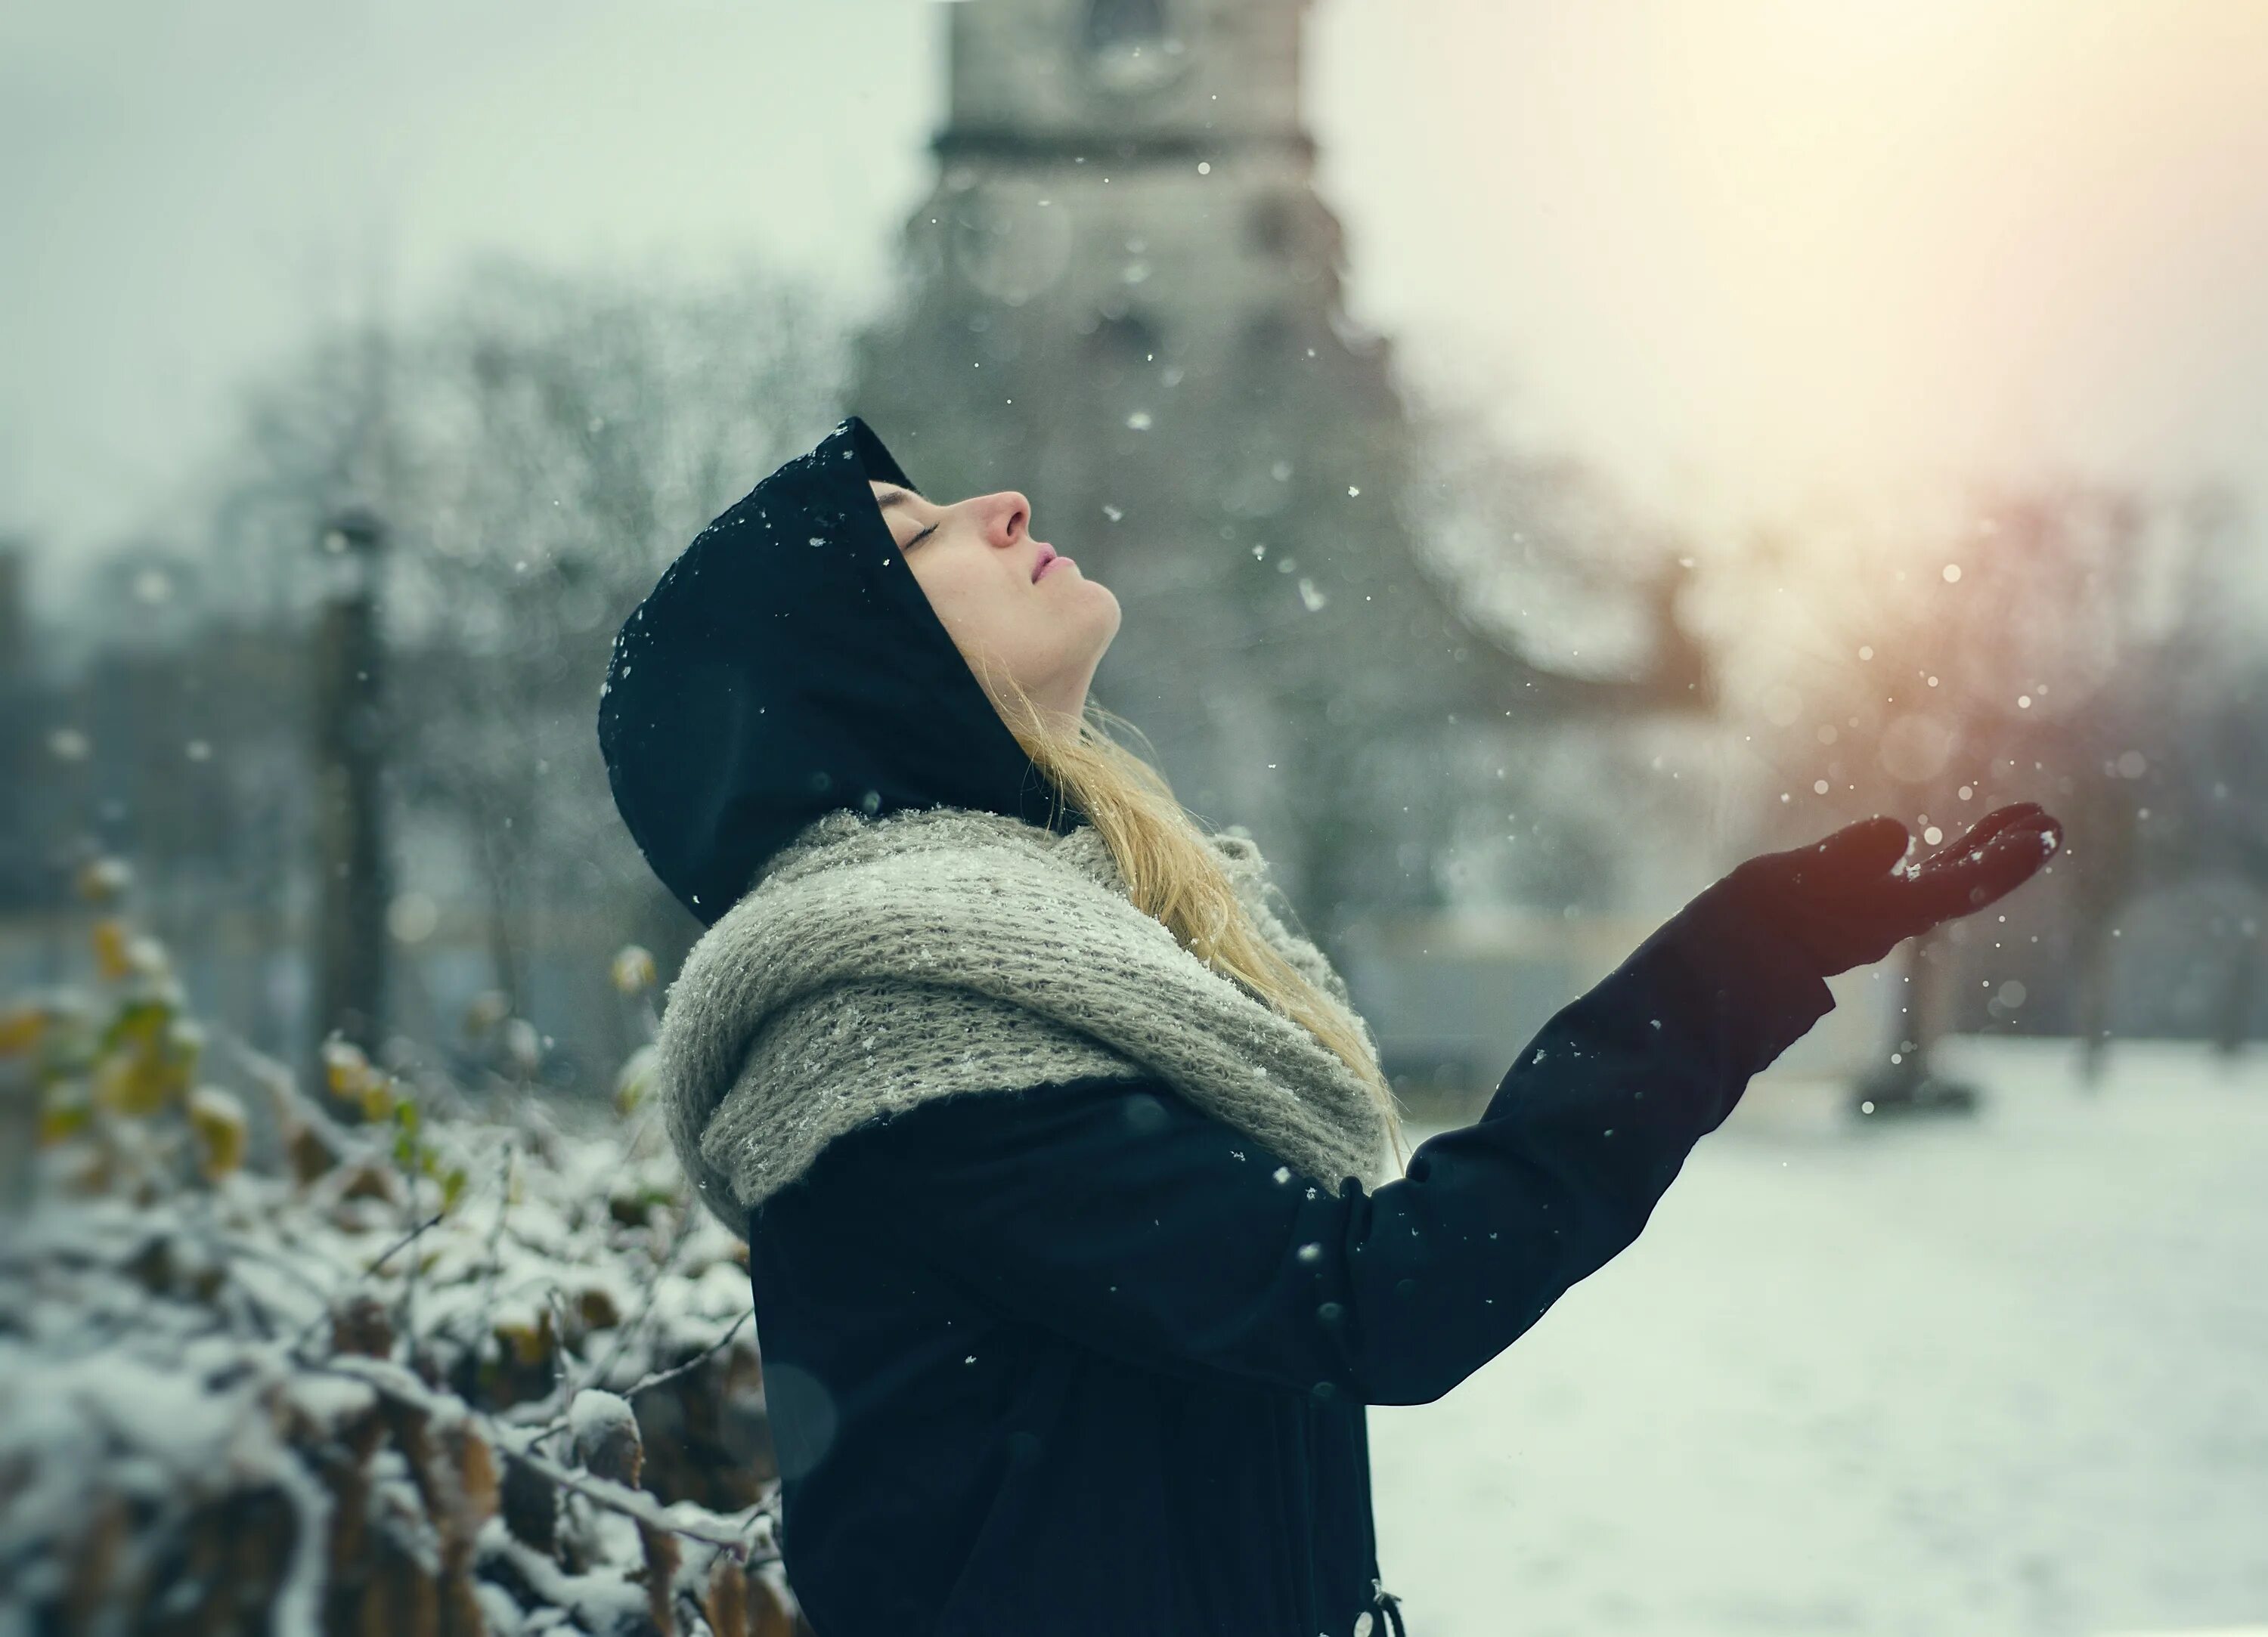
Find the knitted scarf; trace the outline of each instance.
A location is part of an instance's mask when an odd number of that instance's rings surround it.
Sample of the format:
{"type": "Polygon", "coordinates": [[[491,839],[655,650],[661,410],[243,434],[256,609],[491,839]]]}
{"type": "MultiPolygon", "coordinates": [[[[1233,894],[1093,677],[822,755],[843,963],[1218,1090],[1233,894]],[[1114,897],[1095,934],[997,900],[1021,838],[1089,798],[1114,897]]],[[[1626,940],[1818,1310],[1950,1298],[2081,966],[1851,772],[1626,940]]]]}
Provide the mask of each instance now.
{"type": "MultiPolygon", "coordinates": [[[[1182,946],[1166,925],[1135,906],[1098,830],[1085,825],[1064,835],[988,811],[943,806],[869,817],[844,808],[821,816],[769,862],[751,890],[697,942],[668,992],[657,1047],[657,1077],[673,1148],[708,1206],[738,1236],[747,1211],[803,1174],[830,1141],[874,1118],[957,1092],[1005,1092],[1081,1078],[1158,1079],[1332,1188],[1350,1175],[1367,1185],[1383,1177],[1384,1117],[1363,1083],[1308,1031],[1182,946]]],[[[1262,936],[1352,1017],[1376,1061],[1376,1043],[1326,957],[1270,909],[1266,863],[1248,832],[1234,826],[1207,838],[1262,936]]]]}

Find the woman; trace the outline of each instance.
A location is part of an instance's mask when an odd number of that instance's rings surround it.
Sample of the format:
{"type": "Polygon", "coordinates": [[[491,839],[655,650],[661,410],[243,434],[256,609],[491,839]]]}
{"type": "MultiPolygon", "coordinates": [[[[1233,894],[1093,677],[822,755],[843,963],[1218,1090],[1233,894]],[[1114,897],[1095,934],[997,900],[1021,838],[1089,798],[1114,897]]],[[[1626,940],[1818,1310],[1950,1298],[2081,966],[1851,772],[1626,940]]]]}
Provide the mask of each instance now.
{"type": "Polygon", "coordinates": [[[1536,1035],[1476,1124],[1433,1136],[1407,1158],[1371,1035],[1328,959],[1271,907],[1266,863],[1246,833],[1204,833],[1155,772],[1101,732],[1086,687],[1120,621],[1115,598],[1032,534],[1029,503],[1012,492],[941,503],[923,495],[857,419],[766,479],[695,540],[622,629],[599,721],[617,806],[657,874],[708,929],[669,992],[659,1053],[673,1143],[708,1205],[747,1239],[770,1423],[782,1471],[785,1570],[818,1637],[1312,1637],[1401,1631],[1374,1555],[1364,1407],[1433,1401],[1512,1343],[1565,1290],[1634,1240],[1694,1142],[1721,1122],[1750,1079],[1835,1004],[1823,977],[1882,957],[1901,938],[1996,900],[2054,853],[2057,826],[2034,804],[2003,808],[1911,874],[1904,826],[1876,817],[1809,847],[1751,859],[1700,895],[1536,1035]]]}

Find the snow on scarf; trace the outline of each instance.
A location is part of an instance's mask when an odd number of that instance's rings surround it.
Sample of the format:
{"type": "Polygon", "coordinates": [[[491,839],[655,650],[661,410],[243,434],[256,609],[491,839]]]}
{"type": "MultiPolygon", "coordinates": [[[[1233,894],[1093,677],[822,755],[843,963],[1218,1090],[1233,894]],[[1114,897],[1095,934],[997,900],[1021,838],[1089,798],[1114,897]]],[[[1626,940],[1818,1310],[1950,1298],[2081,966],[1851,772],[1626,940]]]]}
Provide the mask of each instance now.
{"type": "MultiPolygon", "coordinates": [[[[1064,835],[990,811],[943,806],[868,817],[844,808],[821,817],[770,861],[754,886],[692,949],[668,994],[658,1045],[658,1078],[674,1151],[711,1209],[739,1235],[747,1212],[804,1173],[830,1141],[873,1118],[956,1092],[1012,1090],[1083,1078],[1156,1078],[1332,1187],[1349,1175],[1368,1186],[1384,1178],[1384,1117],[1366,1086],[1313,1035],[1182,947],[1165,925],[1134,905],[1098,830],[1084,825],[1064,835]]],[[[1286,927],[1264,900],[1268,866],[1248,833],[1237,827],[1207,837],[1263,937],[1353,1017],[1375,1062],[1376,1043],[1324,954],[1286,927]]]]}

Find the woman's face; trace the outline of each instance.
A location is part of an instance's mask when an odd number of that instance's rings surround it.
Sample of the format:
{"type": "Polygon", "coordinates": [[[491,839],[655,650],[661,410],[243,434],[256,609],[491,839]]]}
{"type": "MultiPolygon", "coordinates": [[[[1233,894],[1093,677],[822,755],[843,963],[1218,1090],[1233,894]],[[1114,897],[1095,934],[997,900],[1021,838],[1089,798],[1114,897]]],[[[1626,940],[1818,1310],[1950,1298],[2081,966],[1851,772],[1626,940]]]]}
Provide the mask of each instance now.
{"type": "Polygon", "coordinates": [[[1119,627],[1121,608],[1108,587],[1085,578],[1078,565],[1029,533],[1030,502],[1020,492],[1003,491],[941,505],[891,483],[871,483],[886,523],[933,609],[981,682],[985,675],[979,656],[988,655],[1067,730],[1077,725],[1094,673],[1119,627]]]}

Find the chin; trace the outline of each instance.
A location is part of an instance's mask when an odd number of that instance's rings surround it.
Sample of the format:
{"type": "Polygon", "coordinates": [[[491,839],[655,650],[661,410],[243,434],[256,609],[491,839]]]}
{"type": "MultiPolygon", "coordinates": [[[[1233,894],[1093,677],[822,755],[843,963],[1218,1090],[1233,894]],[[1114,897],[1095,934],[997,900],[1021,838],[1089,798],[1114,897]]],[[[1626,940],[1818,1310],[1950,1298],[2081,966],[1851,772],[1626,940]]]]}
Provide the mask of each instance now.
{"type": "Polygon", "coordinates": [[[1107,607],[1096,609],[1096,618],[1088,625],[1086,639],[1079,645],[1090,666],[1099,663],[1101,657],[1114,641],[1121,624],[1121,614],[1115,598],[1109,598],[1107,607]]]}

